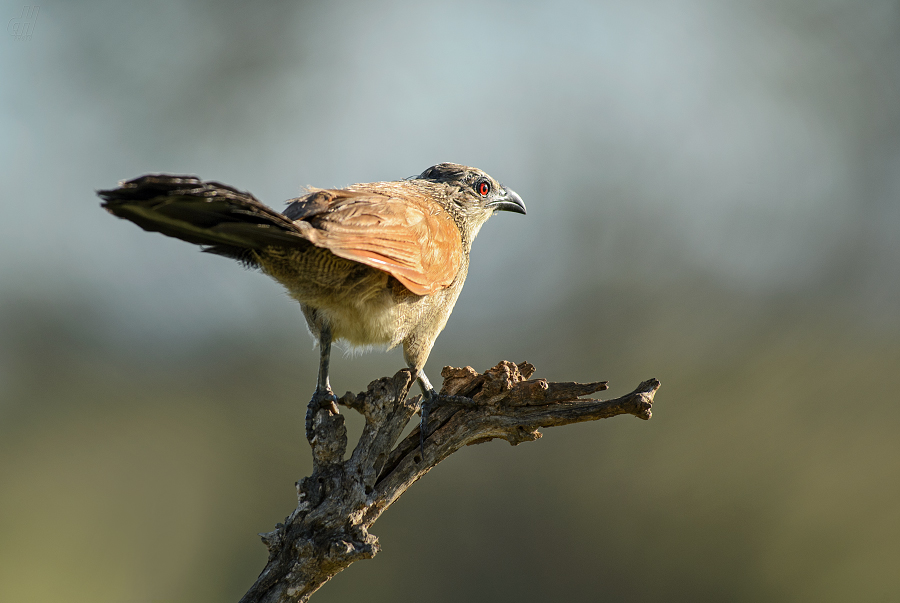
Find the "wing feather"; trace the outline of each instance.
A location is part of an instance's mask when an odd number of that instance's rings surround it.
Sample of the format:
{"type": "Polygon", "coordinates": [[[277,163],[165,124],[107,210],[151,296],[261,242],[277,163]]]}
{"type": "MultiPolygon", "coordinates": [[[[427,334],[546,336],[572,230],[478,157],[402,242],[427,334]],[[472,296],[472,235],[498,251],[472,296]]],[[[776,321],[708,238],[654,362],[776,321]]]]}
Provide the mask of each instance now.
{"type": "Polygon", "coordinates": [[[450,286],[459,271],[463,253],[460,232],[451,216],[435,202],[418,192],[402,190],[402,196],[384,191],[346,190],[320,190],[296,201],[285,211],[285,215],[294,219],[303,236],[318,246],[326,248],[336,255],[390,273],[416,295],[425,295],[450,286]]]}

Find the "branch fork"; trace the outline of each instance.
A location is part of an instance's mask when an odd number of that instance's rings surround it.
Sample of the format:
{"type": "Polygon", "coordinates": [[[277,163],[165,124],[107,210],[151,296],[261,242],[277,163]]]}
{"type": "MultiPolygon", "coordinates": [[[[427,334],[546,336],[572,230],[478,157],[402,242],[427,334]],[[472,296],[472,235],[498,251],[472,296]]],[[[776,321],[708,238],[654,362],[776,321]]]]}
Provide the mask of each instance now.
{"type": "Polygon", "coordinates": [[[360,413],[366,418],[363,432],[350,457],[346,461],[347,435],[343,416],[323,408],[314,413],[309,441],[313,452],[313,473],[297,482],[298,506],[274,531],[260,535],[269,552],[267,565],[240,603],[281,603],[305,601],[333,576],[356,560],[371,558],[381,549],[376,537],[367,530],[399,496],[437,464],[463,447],[501,438],[513,445],[541,438],[539,429],[629,414],[645,420],[650,418],[653,398],[661,383],[653,378],[640,384],[633,392],[614,400],[583,399],[588,395],[607,389],[607,383],[550,382],[531,378],[535,370],[532,364],[504,361],[481,374],[470,368],[444,367],[441,404],[431,412],[422,454],[418,426],[398,443],[401,433],[420,408],[420,396],[406,398],[416,376],[409,368],[370,383],[366,392],[341,396],[337,403],[360,413]]]}

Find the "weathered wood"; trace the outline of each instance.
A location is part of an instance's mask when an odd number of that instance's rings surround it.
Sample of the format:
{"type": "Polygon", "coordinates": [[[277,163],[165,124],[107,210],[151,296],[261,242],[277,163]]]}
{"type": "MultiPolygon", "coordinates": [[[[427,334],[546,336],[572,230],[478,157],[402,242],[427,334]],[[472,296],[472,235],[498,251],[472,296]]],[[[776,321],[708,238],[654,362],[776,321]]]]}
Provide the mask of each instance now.
{"type": "Polygon", "coordinates": [[[400,434],[419,409],[420,397],[406,398],[415,379],[411,369],[372,382],[365,393],[344,395],[338,403],[361,413],[366,418],[363,432],[350,458],[344,461],[347,439],[343,416],[323,409],[314,414],[310,442],[313,454],[313,473],[297,483],[298,507],[274,531],[261,535],[269,551],[267,565],[240,603],[283,603],[305,601],[329,579],[358,559],[372,558],[380,549],[377,538],[367,531],[380,515],[416,481],[444,459],[463,447],[502,437],[513,445],[542,437],[538,429],[629,414],[649,420],[654,396],[660,385],[654,378],[642,383],[632,393],[609,401],[580,398],[607,388],[606,382],[582,384],[571,382],[552,383],[542,379],[530,379],[535,369],[531,364],[504,361],[480,375],[472,367],[443,369],[442,403],[431,413],[422,458],[418,427],[398,443],[400,434]]]}

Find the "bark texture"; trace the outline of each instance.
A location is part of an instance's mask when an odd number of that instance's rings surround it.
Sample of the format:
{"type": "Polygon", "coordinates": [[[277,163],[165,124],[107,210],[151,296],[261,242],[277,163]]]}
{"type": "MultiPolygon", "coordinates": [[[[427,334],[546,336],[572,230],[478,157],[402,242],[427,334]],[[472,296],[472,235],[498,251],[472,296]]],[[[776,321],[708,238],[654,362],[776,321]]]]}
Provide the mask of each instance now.
{"type": "Polygon", "coordinates": [[[419,408],[420,396],[407,399],[407,394],[416,377],[409,368],[371,383],[365,393],[344,395],[338,403],[359,412],[366,418],[363,432],[349,459],[345,460],[347,437],[343,416],[321,408],[314,416],[310,440],[313,456],[313,473],[297,483],[298,507],[273,531],[261,536],[269,551],[267,565],[240,603],[281,603],[305,601],[330,578],[357,560],[371,558],[379,551],[378,539],[368,531],[374,522],[402,493],[437,464],[462,447],[502,437],[513,445],[541,438],[538,429],[629,414],[645,420],[650,418],[653,398],[660,385],[654,378],[641,383],[634,391],[622,397],[606,401],[580,398],[607,389],[607,382],[579,383],[531,379],[535,367],[525,362],[517,364],[505,360],[481,375],[471,368],[443,368],[442,404],[430,414],[423,456],[418,427],[399,443],[399,436],[419,408]]]}

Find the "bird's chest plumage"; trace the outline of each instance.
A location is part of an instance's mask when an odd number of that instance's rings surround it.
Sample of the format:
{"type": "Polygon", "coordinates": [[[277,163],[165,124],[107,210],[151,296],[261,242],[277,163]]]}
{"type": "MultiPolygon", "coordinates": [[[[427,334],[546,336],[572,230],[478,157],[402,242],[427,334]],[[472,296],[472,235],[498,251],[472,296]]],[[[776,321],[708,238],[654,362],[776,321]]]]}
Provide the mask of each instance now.
{"type": "Polygon", "coordinates": [[[301,304],[311,330],[317,337],[316,326],[323,319],[330,325],[335,339],[341,339],[356,347],[379,346],[393,347],[411,337],[416,339],[442,330],[452,310],[464,282],[468,266],[468,254],[464,254],[458,271],[450,286],[426,295],[415,295],[389,274],[357,262],[336,256],[327,250],[312,245],[304,249],[269,249],[257,254],[259,263],[265,272],[284,285],[290,295],[301,304]]]}

